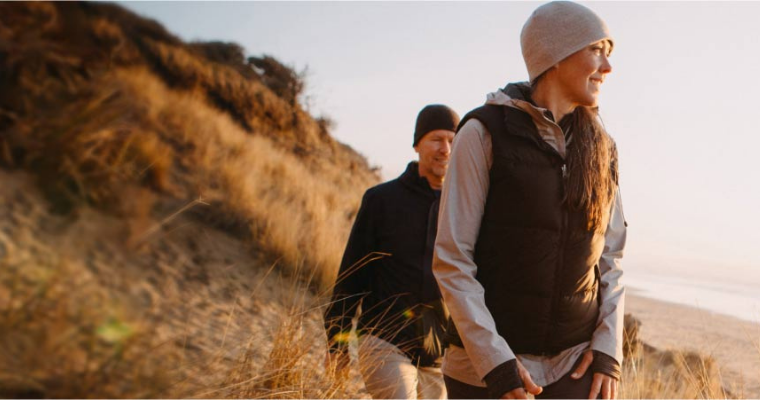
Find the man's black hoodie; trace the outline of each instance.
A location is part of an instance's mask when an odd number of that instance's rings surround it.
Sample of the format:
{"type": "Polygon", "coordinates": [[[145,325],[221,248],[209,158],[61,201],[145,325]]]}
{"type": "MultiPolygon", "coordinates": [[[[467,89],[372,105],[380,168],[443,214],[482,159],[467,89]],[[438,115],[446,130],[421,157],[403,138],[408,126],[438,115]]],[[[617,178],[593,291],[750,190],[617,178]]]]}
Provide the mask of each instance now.
{"type": "Polygon", "coordinates": [[[431,267],[437,224],[439,191],[432,189],[426,178],[419,175],[417,162],[411,162],[404,173],[398,178],[371,188],[365,193],[345,250],[331,303],[325,314],[325,326],[332,351],[346,351],[346,340],[351,329],[351,321],[359,309],[357,334],[373,334],[397,346],[411,358],[413,363],[422,366],[437,366],[443,351],[440,339],[447,315],[431,267]]]}

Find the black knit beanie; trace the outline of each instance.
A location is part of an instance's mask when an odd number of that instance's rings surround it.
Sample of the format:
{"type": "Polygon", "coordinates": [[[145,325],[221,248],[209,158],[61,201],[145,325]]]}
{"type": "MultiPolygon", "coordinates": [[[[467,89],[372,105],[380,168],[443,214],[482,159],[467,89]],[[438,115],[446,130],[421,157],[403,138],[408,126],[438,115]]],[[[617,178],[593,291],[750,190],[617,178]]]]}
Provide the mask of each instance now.
{"type": "Polygon", "coordinates": [[[417,145],[424,135],[432,131],[442,129],[456,132],[460,119],[457,113],[445,105],[437,104],[425,106],[419,113],[416,122],[414,137],[413,147],[417,145]]]}

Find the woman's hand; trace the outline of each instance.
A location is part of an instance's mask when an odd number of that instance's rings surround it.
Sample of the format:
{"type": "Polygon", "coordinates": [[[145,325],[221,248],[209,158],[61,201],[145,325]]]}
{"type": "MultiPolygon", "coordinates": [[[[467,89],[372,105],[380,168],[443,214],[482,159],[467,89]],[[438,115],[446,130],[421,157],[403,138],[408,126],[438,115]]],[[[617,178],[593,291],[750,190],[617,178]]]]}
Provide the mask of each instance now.
{"type": "Polygon", "coordinates": [[[542,387],[535,384],[532,379],[529,372],[522,365],[518,359],[517,364],[519,375],[523,382],[524,387],[515,389],[502,395],[501,399],[527,399],[527,393],[533,394],[534,396],[539,394],[543,391],[542,387]]]}
{"type": "MultiPolygon", "coordinates": [[[[602,399],[617,399],[617,388],[618,380],[602,373],[594,373],[591,388],[588,399],[597,399],[600,393],[602,399]]],[[[594,358],[592,350],[587,350],[584,354],[581,363],[571,376],[574,379],[579,379],[584,375],[591,364],[594,358]]]]}

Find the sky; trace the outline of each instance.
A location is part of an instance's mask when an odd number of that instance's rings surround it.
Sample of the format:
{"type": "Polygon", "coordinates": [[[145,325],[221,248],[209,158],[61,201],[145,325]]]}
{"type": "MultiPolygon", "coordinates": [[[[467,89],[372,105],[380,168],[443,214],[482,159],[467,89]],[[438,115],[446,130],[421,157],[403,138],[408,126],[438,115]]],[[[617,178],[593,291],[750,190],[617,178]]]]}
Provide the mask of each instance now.
{"type": "MultiPolygon", "coordinates": [[[[760,288],[760,196],[757,122],[752,119],[759,112],[754,94],[760,92],[760,3],[729,2],[582,2],[606,20],[616,44],[610,59],[613,69],[603,85],[600,108],[605,125],[618,144],[624,212],[629,225],[625,265],[629,272],[682,277],[697,276],[702,280],[760,288]]],[[[445,103],[462,115],[483,103],[486,95],[510,82],[528,80],[519,45],[519,33],[527,17],[543,2],[192,2],[130,2],[122,4],[143,15],[157,20],[184,40],[218,40],[238,42],[251,55],[269,54],[298,70],[307,69],[308,108],[313,115],[325,114],[337,123],[333,135],[367,157],[371,165],[380,166],[385,179],[395,178],[416,155],[411,147],[415,118],[422,106],[432,103],[445,103]]]]}

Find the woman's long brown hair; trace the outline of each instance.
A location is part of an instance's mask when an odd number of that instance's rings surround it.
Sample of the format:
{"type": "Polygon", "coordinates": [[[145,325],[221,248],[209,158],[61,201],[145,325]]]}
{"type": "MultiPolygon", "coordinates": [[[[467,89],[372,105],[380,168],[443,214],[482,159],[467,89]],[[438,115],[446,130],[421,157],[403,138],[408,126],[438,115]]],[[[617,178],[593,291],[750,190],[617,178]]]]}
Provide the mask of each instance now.
{"type": "MultiPolygon", "coordinates": [[[[571,141],[567,147],[567,174],[565,178],[565,199],[571,211],[581,211],[586,215],[588,231],[603,232],[608,221],[611,204],[617,185],[617,151],[613,139],[608,135],[599,118],[598,107],[578,106],[573,112],[563,117],[559,124],[566,136],[571,141]]],[[[542,79],[544,74],[535,78],[531,85],[533,90],[542,79]]]]}
{"type": "Polygon", "coordinates": [[[565,185],[565,195],[568,206],[571,210],[584,212],[587,218],[587,227],[588,231],[603,232],[607,224],[612,200],[616,189],[617,181],[617,155],[615,143],[607,133],[598,118],[598,108],[579,106],[571,113],[562,118],[559,124],[568,137],[572,136],[567,147],[567,173],[565,185]]]}

